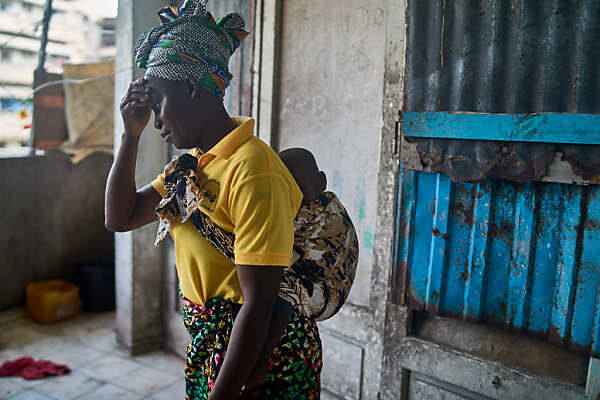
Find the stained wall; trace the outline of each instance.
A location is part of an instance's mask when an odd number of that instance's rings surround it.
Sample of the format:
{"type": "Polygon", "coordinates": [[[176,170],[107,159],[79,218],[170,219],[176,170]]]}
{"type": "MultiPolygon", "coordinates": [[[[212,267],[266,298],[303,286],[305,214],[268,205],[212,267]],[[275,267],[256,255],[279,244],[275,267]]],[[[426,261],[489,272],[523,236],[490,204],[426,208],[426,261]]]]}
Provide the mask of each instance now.
{"type": "Polygon", "coordinates": [[[347,209],[357,229],[360,243],[360,257],[355,283],[347,303],[339,314],[332,319],[320,324],[324,353],[323,398],[375,398],[378,386],[377,365],[381,360],[369,345],[378,335],[373,328],[373,297],[374,245],[380,142],[382,131],[382,110],[385,57],[386,18],[387,2],[383,0],[358,1],[336,0],[324,2],[305,0],[287,0],[282,4],[281,63],[278,76],[278,105],[274,144],[281,150],[292,147],[304,147],[313,152],[320,167],[328,176],[328,189],[336,193],[347,209]]]}
{"type": "Polygon", "coordinates": [[[0,158],[0,172],[3,177],[3,193],[0,197],[0,207],[2,211],[0,238],[0,279],[2,286],[0,293],[0,310],[24,304],[26,284],[35,281],[53,279],[77,280],[77,268],[80,264],[94,262],[112,263],[114,259],[114,248],[113,235],[104,229],[104,187],[112,159],[112,155],[97,153],[74,165],[66,155],[58,153],[35,157],[10,157],[0,158]]]}

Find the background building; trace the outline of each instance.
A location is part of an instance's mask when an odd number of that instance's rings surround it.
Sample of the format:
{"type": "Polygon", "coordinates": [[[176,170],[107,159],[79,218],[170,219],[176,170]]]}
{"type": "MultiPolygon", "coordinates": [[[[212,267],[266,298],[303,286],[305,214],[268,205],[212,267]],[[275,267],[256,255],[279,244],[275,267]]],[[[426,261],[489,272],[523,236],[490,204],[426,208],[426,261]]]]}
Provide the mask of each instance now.
{"type": "MultiPolygon", "coordinates": [[[[0,146],[5,147],[20,146],[27,143],[30,134],[31,106],[28,100],[32,95],[33,72],[37,65],[45,0],[0,0],[0,124],[3,128],[0,132],[0,146]]],[[[54,0],[53,5],[53,13],[50,24],[45,68],[50,72],[62,73],[62,63],[80,63],[114,59],[115,51],[116,1],[100,2],[89,0],[54,0]]]]}

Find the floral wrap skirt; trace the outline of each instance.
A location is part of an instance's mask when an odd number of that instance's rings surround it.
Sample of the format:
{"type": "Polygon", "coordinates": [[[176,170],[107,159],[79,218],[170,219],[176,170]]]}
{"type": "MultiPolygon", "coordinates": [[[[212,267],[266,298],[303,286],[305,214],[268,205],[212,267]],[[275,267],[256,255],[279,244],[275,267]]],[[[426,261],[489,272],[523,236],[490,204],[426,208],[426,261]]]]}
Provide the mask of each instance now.
{"type": "MultiPolygon", "coordinates": [[[[286,329],[269,362],[270,375],[262,385],[252,388],[241,390],[240,399],[307,400],[320,398],[320,376],[322,365],[322,357],[321,342],[315,321],[302,316],[293,311],[286,329]]],[[[183,318],[185,326],[191,337],[187,350],[185,373],[187,399],[207,399],[213,387],[223,362],[235,318],[241,305],[219,298],[209,300],[203,307],[183,298],[183,318]]]]}

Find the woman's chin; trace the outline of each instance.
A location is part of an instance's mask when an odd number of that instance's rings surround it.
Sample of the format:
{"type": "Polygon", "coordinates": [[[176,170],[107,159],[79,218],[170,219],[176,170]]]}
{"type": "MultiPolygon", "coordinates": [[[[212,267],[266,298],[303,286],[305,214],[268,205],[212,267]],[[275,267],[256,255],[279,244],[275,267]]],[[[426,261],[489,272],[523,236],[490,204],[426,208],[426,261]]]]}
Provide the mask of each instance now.
{"type": "Polygon", "coordinates": [[[169,137],[167,143],[171,145],[177,149],[182,149],[185,147],[183,147],[175,140],[173,140],[173,137],[169,137]]]}

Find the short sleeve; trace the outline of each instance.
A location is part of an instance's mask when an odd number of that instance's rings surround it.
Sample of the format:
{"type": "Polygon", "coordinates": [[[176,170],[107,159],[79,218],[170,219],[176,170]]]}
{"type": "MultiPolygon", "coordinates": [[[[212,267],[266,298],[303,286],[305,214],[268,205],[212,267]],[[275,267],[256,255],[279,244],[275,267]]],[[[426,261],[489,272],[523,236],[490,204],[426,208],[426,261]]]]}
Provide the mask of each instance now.
{"type": "Polygon", "coordinates": [[[166,195],[165,180],[165,175],[163,174],[159,174],[155,180],[151,182],[151,184],[156,191],[163,197],[166,195]]]}
{"type": "Polygon", "coordinates": [[[234,252],[236,265],[289,266],[292,254],[294,233],[293,228],[293,221],[298,210],[299,204],[295,204],[290,195],[289,186],[283,178],[275,174],[267,174],[251,178],[236,187],[230,196],[229,210],[234,226],[235,239],[234,252]]]}

